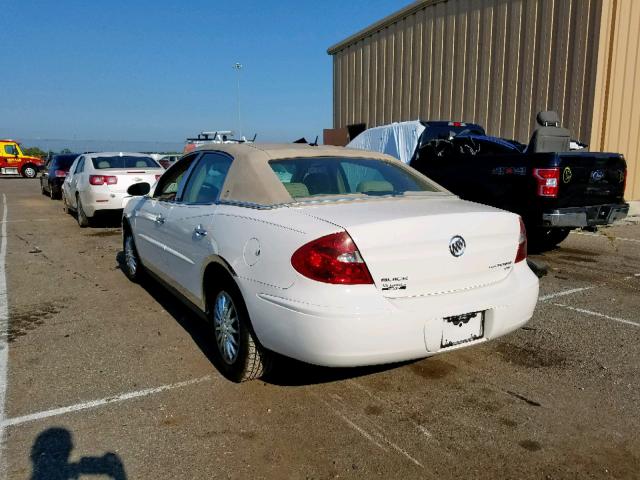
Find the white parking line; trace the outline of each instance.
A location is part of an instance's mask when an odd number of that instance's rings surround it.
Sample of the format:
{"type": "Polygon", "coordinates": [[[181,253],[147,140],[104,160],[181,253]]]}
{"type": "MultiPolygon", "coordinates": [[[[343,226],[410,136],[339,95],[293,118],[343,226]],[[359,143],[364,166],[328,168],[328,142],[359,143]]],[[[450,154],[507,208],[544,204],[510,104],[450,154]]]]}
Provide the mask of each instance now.
{"type": "Polygon", "coordinates": [[[589,286],[587,287],[583,287],[566,290],[546,295],[539,297],[539,301],[546,301],[551,299],[576,293],[592,289],[595,286],[589,286]]]}
{"type": "Polygon", "coordinates": [[[80,403],[73,405],[49,410],[3,420],[0,427],[12,426],[43,419],[50,417],[92,408],[136,398],[147,396],[165,391],[203,382],[209,380],[209,376],[199,378],[172,384],[163,385],[158,387],[145,389],[126,393],[111,397],[80,403]]]}
{"type": "MultiPolygon", "coordinates": [[[[399,406],[393,402],[382,398],[372,392],[363,385],[355,380],[349,380],[348,384],[362,391],[375,400],[380,403],[384,405],[388,408],[392,410],[402,410],[399,406]]],[[[411,424],[426,437],[431,439],[433,436],[431,432],[423,425],[416,422],[407,416],[406,419],[411,424]]]]}
{"type": "Polygon", "coordinates": [[[553,305],[571,310],[577,312],[610,320],[625,324],[632,325],[640,328],[640,323],[611,316],[597,312],[592,311],[580,308],[570,306],[563,304],[557,303],[553,303],[553,305]]]}
{"type": "Polygon", "coordinates": [[[341,413],[332,405],[316,393],[311,392],[313,396],[314,396],[319,400],[335,415],[344,421],[353,429],[369,441],[387,453],[389,450],[375,439],[373,435],[375,435],[386,444],[394,450],[419,467],[424,468],[424,465],[422,464],[405,450],[395,443],[390,440],[378,430],[375,429],[372,435],[345,415],[341,413]]]}
{"type": "Polygon", "coordinates": [[[4,220],[1,221],[0,224],[13,223],[24,223],[39,222],[43,222],[58,221],[58,218],[51,217],[53,218],[46,218],[26,219],[4,220]]]}
{"type": "MultiPolygon", "coordinates": [[[[0,422],[4,422],[5,418],[5,406],[7,386],[8,348],[8,301],[5,268],[5,263],[7,247],[7,233],[6,222],[8,211],[6,196],[3,192],[2,197],[2,225],[0,229],[0,422]]],[[[6,464],[5,451],[4,426],[0,425],[0,479],[6,478],[6,464]]]]}

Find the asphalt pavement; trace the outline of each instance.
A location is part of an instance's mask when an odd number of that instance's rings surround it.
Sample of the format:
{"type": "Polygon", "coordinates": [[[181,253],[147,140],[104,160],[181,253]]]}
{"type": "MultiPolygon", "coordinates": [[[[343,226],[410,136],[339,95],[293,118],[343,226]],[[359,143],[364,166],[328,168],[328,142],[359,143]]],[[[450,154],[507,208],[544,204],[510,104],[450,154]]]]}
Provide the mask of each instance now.
{"type": "Polygon", "coordinates": [[[6,397],[0,416],[0,428],[4,439],[0,464],[0,479],[84,478],[155,479],[266,478],[326,479],[333,478],[489,478],[639,478],[640,466],[640,223],[629,221],[595,233],[572,233],[561,247],[534,258],[547,264],[550,272],[541,281],[540,300],[533,319],[519,331],[492,342],[415,362],[358,369],[325,369],[279,358],[275,372],[263,380],[234,385],[219,374],[213,354],[211,331],[161,287],[149,281],[142,285],[130,283],[118,267],[122,236],[116,219],[108,219],[94,228],[80,229],[72,216],[63,213],[61,203],[40,195],[38,180],[0,179],[0,216],[5,204],[6,256],[0,251],[0,268],[6,266],[6,299],[0,282],[0,307],[8,307],[8,321],[1,322],[5,360],[0,355],[0,385],[6,397]]]}

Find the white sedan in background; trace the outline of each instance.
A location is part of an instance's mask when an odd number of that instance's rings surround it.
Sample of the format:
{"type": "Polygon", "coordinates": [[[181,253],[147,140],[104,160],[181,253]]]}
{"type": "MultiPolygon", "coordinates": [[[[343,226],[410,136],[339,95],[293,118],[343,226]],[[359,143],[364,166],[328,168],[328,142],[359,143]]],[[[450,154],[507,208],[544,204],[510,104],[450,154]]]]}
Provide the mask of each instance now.
{"type": "Polygon", "coordinates": [[[531,319],[538,296],[538,280],[526,263],[526,235],[521,219],[515,214],[459,199],[416,171],[383,154],[332,147],[243,144],[203,146],[182,158],[164,174],[150,195],[148,184],[130,186],[129,194],[141,196],[128,202],[123,214],[124,272],[135,281],[144,270],[167,285],[178,297],[212,323],[212,336],[225,374],[236,382],[258,377],[268,369],[271,352],[324,366],[358,366],[415,359],[482,343],[513,331],[531,319]]]}
{"type": "Polygon", "coordinates": [[[78,224],[82,227],[86,227],[97,212],[108,210],[122,210],[130,197],[126,192],[130,185],[143,182],[154,185],[164,170],[157,162],[147,155],[136,153],[112,152],[82,154],[74,161],[62,186],[62,198],[66,211],[76,211],[78,224]]]}

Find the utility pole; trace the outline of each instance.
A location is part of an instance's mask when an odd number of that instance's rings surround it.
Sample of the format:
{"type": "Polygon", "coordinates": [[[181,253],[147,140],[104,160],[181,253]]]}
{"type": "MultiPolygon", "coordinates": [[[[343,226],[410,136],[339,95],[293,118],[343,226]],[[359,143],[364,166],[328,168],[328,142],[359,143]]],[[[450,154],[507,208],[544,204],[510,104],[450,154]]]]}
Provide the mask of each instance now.
{"type": "Polygon", "coordinates": [[[243,65],[239,63],[234,63],[233,67],[237,72],[237,117],[238,139],[242,139],[241,111],[240,106],[240,72],[243,67],[243,65]]]}

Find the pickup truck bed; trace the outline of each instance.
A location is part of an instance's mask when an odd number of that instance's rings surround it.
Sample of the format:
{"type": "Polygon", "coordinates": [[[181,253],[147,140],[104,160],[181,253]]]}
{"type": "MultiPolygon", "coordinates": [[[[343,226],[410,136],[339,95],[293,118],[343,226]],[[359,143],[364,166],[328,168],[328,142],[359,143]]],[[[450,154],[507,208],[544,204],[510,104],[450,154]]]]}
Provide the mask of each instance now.
{"type": "Polygon", "coordinates": [[[532,244],[542,249],[551,247],[566,237],[572,228],[588,228],[608,224],[627,215],[628,207],[623,198],[626,179],[626,162],[621,154],[580,151],[557,153],[526,153],[519,144],[500,141],[481,135],[462,135],[446,141],[438,140],[424,144],[416,152],[411,165],[441,185],[465,199],[498,207],[520,214],[525,222],[532,244]]]}

